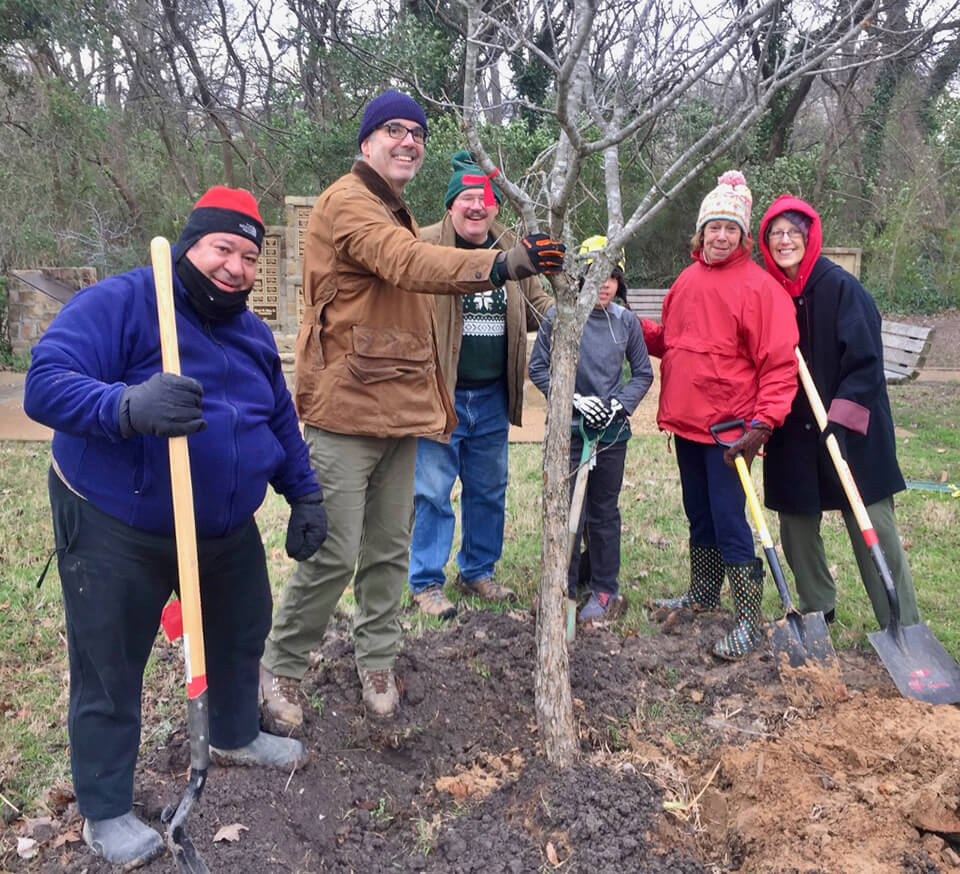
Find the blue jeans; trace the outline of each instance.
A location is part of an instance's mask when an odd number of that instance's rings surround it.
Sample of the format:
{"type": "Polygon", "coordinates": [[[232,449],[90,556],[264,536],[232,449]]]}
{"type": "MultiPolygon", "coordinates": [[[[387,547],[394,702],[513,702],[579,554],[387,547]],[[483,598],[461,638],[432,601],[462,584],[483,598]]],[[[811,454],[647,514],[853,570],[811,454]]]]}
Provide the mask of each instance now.
{"type": "Polygon", "coordinates": [[[682,490],[683,504],[689,523],[691,545],[718,547],[724,563],[744,563],[755,559],[753,535],[745,516],[745,496],[737,472],[726,466],[723,460],[724,448],[718,445],[695,442],[676,436],[675,445],[682,490]]]}
{"type": "Polygon", "coordinates": [[[501,381],[476,389],[456,389],[455,406],[458,422],[448,444],[424,438],[418,440],[415,481],[415,520],[410,552],[409,583],[414,595],[431,586],[445,583],[444,568],[449,556],[456,524],[450,497],[453,485],[458,475],[461,481],[461,547],[457,555],[457,563],[463,579],[469,583],[492,575],[502,552],[508,465],[508,444],[509,424],[505,383],[501,381]]]}

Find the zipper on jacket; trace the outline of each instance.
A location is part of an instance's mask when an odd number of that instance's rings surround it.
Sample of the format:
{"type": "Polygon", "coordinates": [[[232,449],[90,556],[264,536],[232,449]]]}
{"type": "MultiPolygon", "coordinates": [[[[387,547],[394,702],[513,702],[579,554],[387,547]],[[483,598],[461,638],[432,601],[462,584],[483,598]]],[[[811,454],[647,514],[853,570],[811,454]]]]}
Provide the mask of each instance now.
{"type": "Polygon", "coordinates": [[[223,391],[222,399],[229,407],[232,413],[232,452],[233,480],[229,497],[226,503],[226,513],[222,521],[222,528],[219,536],[224,536],[230,531],[239,483],[239,449],[238,436],[239,412],[235,404],[230,401],[226,389],[231,371],[230,359],[223,345],[214,334],[210,322],[204,321],[204,332],[210,340],[220,351],[223,357],[224,368],[223,391]]]}

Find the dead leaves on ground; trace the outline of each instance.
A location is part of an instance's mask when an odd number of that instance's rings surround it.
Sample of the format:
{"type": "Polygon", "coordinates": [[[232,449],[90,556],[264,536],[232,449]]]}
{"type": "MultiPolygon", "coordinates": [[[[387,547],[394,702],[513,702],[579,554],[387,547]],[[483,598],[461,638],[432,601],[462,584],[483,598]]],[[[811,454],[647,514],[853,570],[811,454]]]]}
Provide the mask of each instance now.
{"type": "Polygon", "coordinates": [[[457,802],[467,798],[478,799],[485,798],[507,780],[517,779],[524,764],[524,756],[515,748],[501,755],[486,755],[468,768],[459,766],[455,775],[438,777],[434,784],[436,791],[449,793],[457,802]]]}
{"type": "Polygon", "coordinates": [[[248,827],[240,823],[235,823],[223,826],[214,834],[213,843],[224,841],[236,842],[240,840],[242,832],[249,830],[248,827]]]}

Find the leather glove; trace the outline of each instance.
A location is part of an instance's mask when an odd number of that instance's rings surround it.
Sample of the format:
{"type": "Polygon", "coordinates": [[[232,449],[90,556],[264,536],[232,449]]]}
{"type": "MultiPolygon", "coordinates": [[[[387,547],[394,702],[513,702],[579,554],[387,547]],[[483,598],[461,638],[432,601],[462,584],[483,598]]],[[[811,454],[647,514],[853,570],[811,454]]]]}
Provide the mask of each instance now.
{"type": "Polygon", "coordinates": [[[206,429],[207,423],[202,416],[201,404],[203,393],[202,385],[193,378],[160,371],[151,376],[146,382],[129,386],[122,392],[118,412],[120,433],[126,439],[138,433],[167,438],[192,434],[206,429]]]}
{"type": "Polygon", "coordinates": [[[324,506],[322,490],[318,490],[290,501],[291,509],[285,543],[286,553],[295,560],[303,561],[311,557],[323,543],[327,535],[327,517],[324,506]]]}
{"type": "Polygon", "coordinates": [[[564,244],[551,238],[545,234],[532,234],[523,237],[517,245],[497,256],[497,269],[502,278],[521,280],[540,273],[553,273],[562,271],[565,248],[564,244]]]}
{"type": "Polygon", "coordinates": [[[575,393],[573,397],[573,405],[583,418],[587,426],[598,431],[603,430],[613,420],[613,412],[606,400],[594,395],[585,396],[575,393]]]}
{"type": "Polygon", "coordinates": [[[730,468],[735,468],[735,455],[742,454],[749,469],[754,458],[764,444],[768,441],[772,431],[771,426],[761,422],[757,422],[735,443],[726,449],[723,456],[724,461],[730,468]]]}
{"type": "Polygon", "coordinates": [[[841,454],[846,460],[847,456],[847,428],[836,422],[828,421],[827,426],[820,435],[820,439],[826,451],[826,439],[828,435],[833,434],[837,440],[841,454]]]}

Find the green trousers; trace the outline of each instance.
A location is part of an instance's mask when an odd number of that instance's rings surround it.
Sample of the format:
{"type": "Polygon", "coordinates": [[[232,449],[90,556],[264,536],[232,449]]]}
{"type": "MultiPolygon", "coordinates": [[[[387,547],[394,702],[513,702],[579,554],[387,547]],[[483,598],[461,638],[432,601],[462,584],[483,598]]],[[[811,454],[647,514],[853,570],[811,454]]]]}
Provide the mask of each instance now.
{"type": "MultiPolygon", "coordinates": [[[[779,513],[781,542],[787,561],[795,577],[798,597],[798,608],[801,612],[830,611],[836,605],[836,585],[828,567],[820,529],[822,514],[806,515],[779,513]]],[[[888,497],[866,507],[888,566],[899,601],[902,625],[912,625],[920,621],[911,571],[901,543],[895,519],[893,497],[888,497]]],[[[871,602],[879,626],[884,629],[889,622],[890,610],[883,582],[875,566],[853,512],[847,509],[843,515],[863,583],[871,602]]]]}
{"type": "Polygon", "coordinates": [[[407,578],[413,510],[414,480],[417,441],[415,437],[383,438],[336,434],[306,424],[304,433],[313,466],[324,489],[328,526],[328,537],[315,555],[297,565],[282,594],[262,660],[265,667],[276,675],[301,679],[309,665],[309,653],[319,647],[330,618],[345,588],[352,580],[356,605],[353,623],[357,666],[365,671],[391,669],[400,646],[399,608],[407,578]]]}

